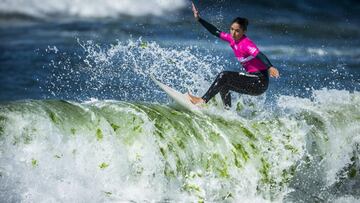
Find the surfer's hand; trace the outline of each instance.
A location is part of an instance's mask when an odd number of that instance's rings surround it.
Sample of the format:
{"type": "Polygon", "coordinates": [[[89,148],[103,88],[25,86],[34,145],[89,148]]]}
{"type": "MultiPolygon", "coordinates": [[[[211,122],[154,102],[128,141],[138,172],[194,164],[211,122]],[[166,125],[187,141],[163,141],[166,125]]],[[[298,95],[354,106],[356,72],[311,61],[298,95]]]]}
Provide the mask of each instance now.
{"type": "Polygon", "coordinates": [[[268,72],[271,78],[272,77],[279,78],[280,74],[279,76],[279,71],[274,67],[270,67],[268,70],[268,72]]]}
{"type": "Polygon", "coordinates": [[[196,20],[199,20],[200,16],[198,11],[193,2],[192,3],[192,9],[194,16],[196,20]]]}

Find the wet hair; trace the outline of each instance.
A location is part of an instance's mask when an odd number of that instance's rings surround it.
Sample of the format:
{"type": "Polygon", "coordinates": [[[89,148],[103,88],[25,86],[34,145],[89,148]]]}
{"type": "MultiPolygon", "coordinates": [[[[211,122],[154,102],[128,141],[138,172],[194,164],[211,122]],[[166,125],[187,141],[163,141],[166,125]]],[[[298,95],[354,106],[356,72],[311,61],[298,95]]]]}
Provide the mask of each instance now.
{"type": "Polygon", "coordinates": [[[247,29],[247,27],[249,23],[247,18],[237,17],[232,21],[231,25],[235,23],[239,24],[240,26],[243,30],[244,31],[248,30],[247,29]]]}

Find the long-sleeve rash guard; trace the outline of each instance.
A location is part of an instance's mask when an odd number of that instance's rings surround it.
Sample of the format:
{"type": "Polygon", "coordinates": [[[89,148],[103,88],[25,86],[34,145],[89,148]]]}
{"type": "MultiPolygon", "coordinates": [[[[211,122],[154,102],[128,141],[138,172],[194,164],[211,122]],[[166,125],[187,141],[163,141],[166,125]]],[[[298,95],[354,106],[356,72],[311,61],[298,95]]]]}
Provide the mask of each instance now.
{"type": "Polygon", "coordinates": [[[199,22],[212,34],[221,39],[228,42],[233,50],[235,55],[247,72],[251,73],[256,72],[263,71],[273,66],[270,61],[257,47],[245,34],[236,42],[229,33],[222,32],[213,25],[209,23],[201,18],[199,18],[199,22]]]}

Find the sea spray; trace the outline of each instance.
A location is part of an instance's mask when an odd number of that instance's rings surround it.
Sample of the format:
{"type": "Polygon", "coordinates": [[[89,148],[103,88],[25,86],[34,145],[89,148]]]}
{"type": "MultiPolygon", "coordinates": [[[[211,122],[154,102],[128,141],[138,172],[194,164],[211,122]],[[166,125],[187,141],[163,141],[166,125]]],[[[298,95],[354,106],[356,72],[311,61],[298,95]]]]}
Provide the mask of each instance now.
{"type": "MultiPolygon", "coordinates": [[[[106,99],[110,97],[128,101],[134,100],[139,101],[161,101],[158,96],[159,91],[149,78],[150,73],[154,75],[163,82],[183,92],[190,91],[197,94],[202,94],[210,84],[210,80],[215,77],[219,70],[224,70],[229,63],[221,57],[210,54],[204,55],[197,47],[191,46],[187,47],[169,48],[163,47],[155,42],[148,42],[140,38],[136,40],[130,40],[123,42],[119,41],[109,46],[101,46],[92,41],[77,41],[82,49],[81,53],[67,53],[59,51],[55,52],[53,48],[46,50],[48,54],[52,54],[57,58],[53,60],[44,68],[51,72],[46,80],[45,84],[41,88],[45,94],[51,93],[51,95],[64,98],[75,98],[80,101],[87,100],[91,98],[106,99]]],[[[165,97],[161,99],[165,102],[165,97]]]]}

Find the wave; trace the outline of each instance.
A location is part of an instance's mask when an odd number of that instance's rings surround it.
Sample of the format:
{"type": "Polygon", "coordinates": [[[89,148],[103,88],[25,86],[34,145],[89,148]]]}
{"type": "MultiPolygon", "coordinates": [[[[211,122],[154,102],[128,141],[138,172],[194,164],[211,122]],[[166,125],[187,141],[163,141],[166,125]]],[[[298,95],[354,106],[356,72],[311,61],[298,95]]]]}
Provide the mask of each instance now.
{"type": "Polygon", "coordinates": [[[183,8],[185,5],[186,1],[182,0],[173,0],[169,1],[155,0],[137,0],[139,1],[123,0],[119,1],[115,0],[93,0],[89,1],[81,0],[64,0],[60,1],[52,0],[47,1],[31,0],[26,1],[18,0],[10,1],[12,0],[4,0],[0,5],[0,16],[28,16],[32,18],[39,18],[41,19],[63,17],[74,18],[114,18],[122,15],[133,16],[144,16],[151,15],[160,16],[165,13],[177,10],[183,8]]]}
{"type": "Polygon", "coordinates": [[[306,53],[306,56],[310,57],[315,60],[316,58],[327,57],[341,57],[356,61],[359,58],[360,54],[360,49],[353,47],[355,48],[343,48],[327,47],[323,46],[311,47],[307,47],[295,45],[290,46],[286,45],[281,45],[279,46],[268,46],[260,47],[262,50],[267,51],[272,54],[282,57],[286,56],[293,57],[301,58],[302,55],[304,59],[304,53],[306,53]]]}
{"type": "Polygon", "coordinates": [[[358,148],[360,140],[359,115],[360,93],[325,89],[314,92],[312,99],[284,96],[280,97],[275,108],[271,110],[256,103],[250,104],[239,101],[237,111],[223,111],[212,105],[203,115],[179,111],[165,104],[137,103],[114,101],[92,101],[81,103],[56,100],[22,101],[3,103],[0,107],[0,185],[0,199],[6,202],[21,201],[41,202],[50,201],[108,201],[127,201],[140,202],[145,201],[192,202],[196,201],[225,202],[257,201],[262,202],[272,201],[303,200],[313,201],[321,199],[327,201],[346,199],[356,199],[359,195],[351,188],[352,181],[356,179],[359,168],[356,161],[359,154],[358,148]],[[349,188],[341,194],[329,193],[336,188],[349,188]],[[242,115],[250,109],[254,110],[250,114],[242,115]]]}

